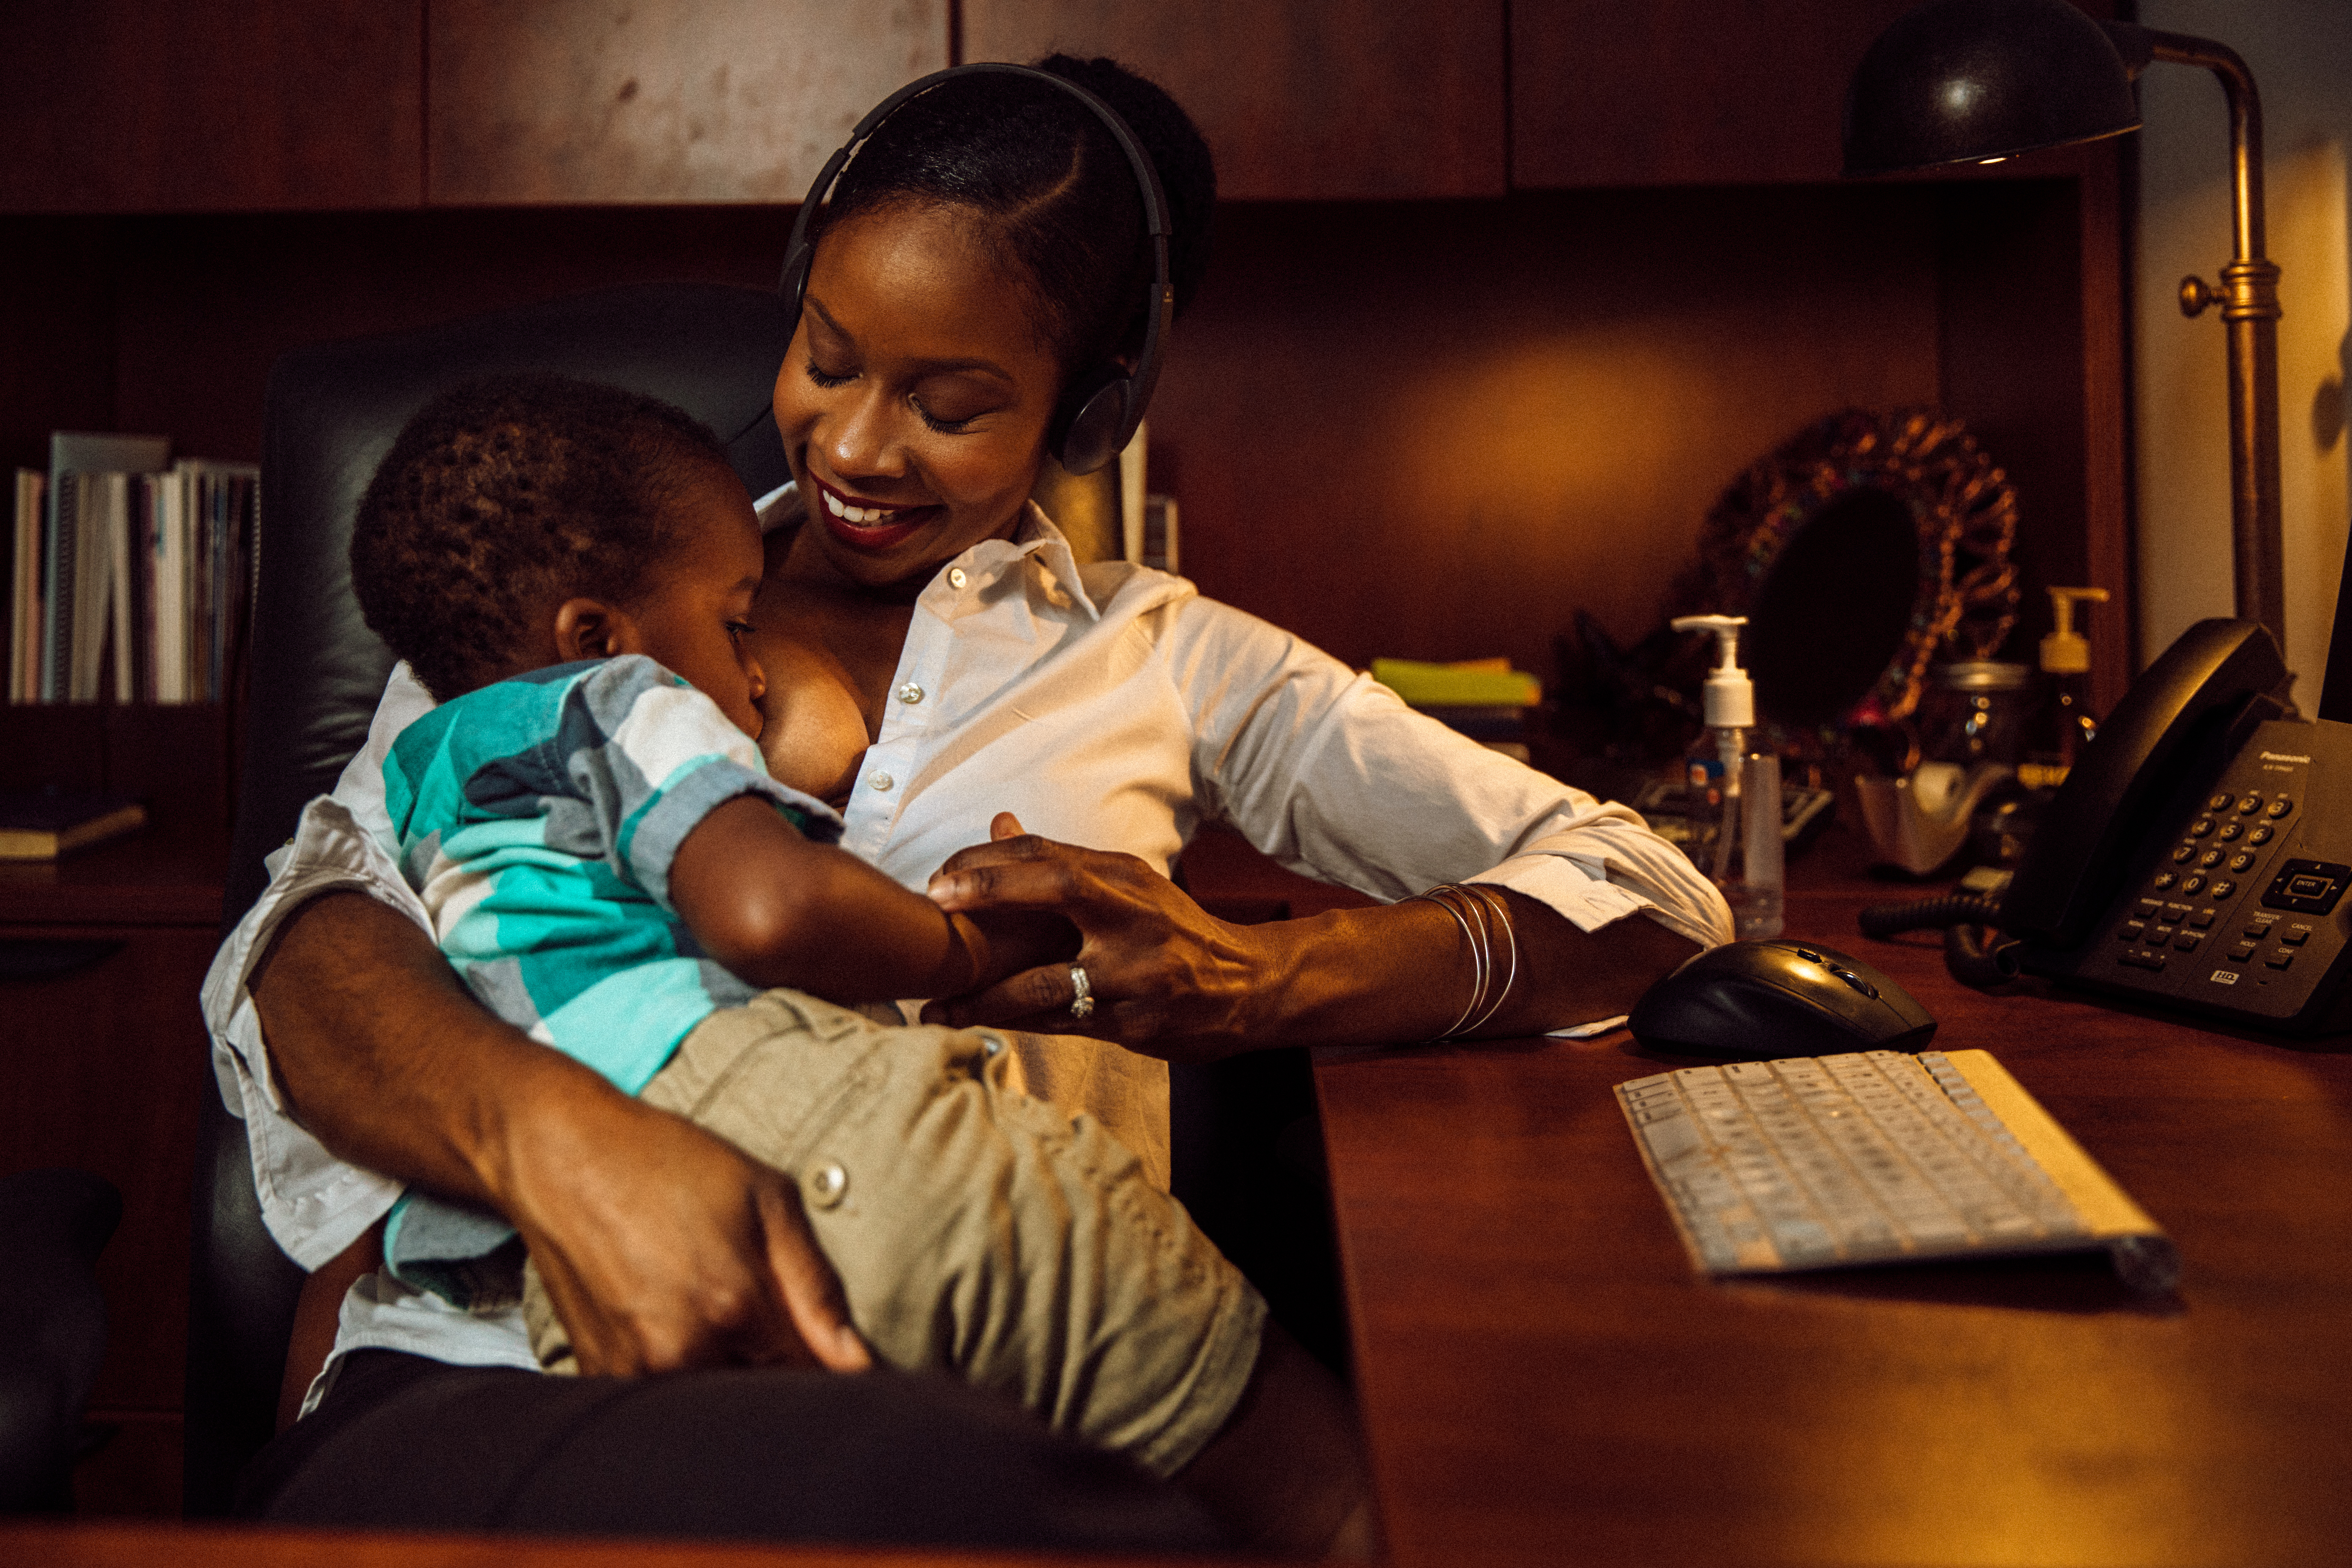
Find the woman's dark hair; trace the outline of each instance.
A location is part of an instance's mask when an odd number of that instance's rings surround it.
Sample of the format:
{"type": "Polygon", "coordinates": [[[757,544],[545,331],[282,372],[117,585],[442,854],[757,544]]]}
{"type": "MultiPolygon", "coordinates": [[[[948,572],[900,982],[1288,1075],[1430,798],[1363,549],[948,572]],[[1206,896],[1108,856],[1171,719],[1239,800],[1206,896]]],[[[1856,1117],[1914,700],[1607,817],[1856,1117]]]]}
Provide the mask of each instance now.
{"type": "MultiPolygon", "coordinates": [[[[1034,318],[1066,378],[1140,346],[1151,268],[1140,194],[1129,159],[1097,117],[1067,92],[1009,73],[976,73],[952,79],[900,106],[851,159],[816,226],[817,235],[861,214],[904,203],[971,206],[995,217],[983,235],[1006,274],[1031,290],[1034,318]]],[[[1187,308],[1206,269],[1215,183],[1213,156],[1187,114],[1162,89],[1106,58],[1085,60],[1057,54],[1036,62],[1037,68],[1065,78],[1100,98],[1125,120],[1160,173],[1171,218],[1171,280],[1178,315],[1187,308]]]]}
{"type": "Polygon", "coordinates": [[[440,395],[410,420],[377,469],[358,508],[350,552],[352,584],[367,625],[404,658],[436,700],[446,700],[511,672],[542,631],[533,618],[571,596],[591,596],[627,605],[666,543],[663,513],[685,487],[713,468],[732,475],[724,449],[707,427],[667,403],[613,387],[550,374],[480,379],[440,395]]]}

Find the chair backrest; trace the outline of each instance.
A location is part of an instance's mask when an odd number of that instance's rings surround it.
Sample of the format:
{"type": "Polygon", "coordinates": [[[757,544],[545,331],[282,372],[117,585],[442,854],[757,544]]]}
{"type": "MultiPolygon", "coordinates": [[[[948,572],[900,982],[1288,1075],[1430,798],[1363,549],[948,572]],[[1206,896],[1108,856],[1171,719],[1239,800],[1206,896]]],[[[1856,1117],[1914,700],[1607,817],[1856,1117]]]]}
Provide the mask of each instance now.
{"type": "MultiPolygon", "coordinates": [[[[349,584],[347,552],[355,507],[375,467],[406,420],[431,396],[468,378],[539,370],[611,383],[670,400],[713,428],[755,497],[790,477],[770,408],[772,384],[789,341],[790,323],[772,292],[715,285],[677,283],[626,287],[551,301],[415,331],[296,350],[276,363],[268,384],[244,746],[224,912],[229,923],[240,919],[267,884],[262,857],[290,837],[303,804],[331,787],[364,737],[394,658],[363,622],[349,584]]],[[[194,1258],[186,1399],[184,1509],[193,1517],[226,1513],[240,1468],[270,1435],[301,1272],[277,1247],[262,1225],[241,1121],[208,1094],[194,1202],[194,1258]]]]}

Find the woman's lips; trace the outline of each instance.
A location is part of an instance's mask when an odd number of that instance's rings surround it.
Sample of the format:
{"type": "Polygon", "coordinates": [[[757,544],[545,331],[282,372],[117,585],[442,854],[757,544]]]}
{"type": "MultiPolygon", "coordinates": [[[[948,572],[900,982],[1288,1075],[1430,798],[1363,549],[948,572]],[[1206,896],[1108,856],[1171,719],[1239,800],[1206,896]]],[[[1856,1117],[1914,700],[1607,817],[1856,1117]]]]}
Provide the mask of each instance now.
{"type": "Polygon", "coordinates": [[[941,510],[936,504],[892,508],[849,497],[812,475],[811,479],[818,492],[820,513],[833,536],[855,549],[874,553],[887,551],[917,533],[941,510]]]}

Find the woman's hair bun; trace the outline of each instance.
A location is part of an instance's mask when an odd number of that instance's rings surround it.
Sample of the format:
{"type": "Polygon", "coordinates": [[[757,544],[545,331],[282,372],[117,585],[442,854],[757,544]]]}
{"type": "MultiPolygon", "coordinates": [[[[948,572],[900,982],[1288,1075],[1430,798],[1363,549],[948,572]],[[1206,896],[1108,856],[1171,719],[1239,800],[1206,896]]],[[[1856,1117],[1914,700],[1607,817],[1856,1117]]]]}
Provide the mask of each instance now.
{"type": "Polygon", "coordinates": [[[1108,58],[1081,58],[1057,52],[1034,62],[1036,68],[1069,80],[1100,98],[1125,121],[1156,166],[1169,207],[1173,234],[1170,258],[1175,310],[1183,313],[1206,273],[1217,180],[1213,153],[1188,113],[1160,86],[1108,58]]]}

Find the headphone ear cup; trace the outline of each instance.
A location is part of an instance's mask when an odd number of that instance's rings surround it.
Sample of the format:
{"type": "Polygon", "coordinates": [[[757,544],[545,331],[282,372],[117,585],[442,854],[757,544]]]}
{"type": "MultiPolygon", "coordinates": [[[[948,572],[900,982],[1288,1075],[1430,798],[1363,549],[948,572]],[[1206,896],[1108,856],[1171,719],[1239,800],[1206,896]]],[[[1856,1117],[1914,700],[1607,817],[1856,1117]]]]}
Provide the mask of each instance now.
{"type": "Polygon", "coordinates": [[[1064,399],[1056,430],[1050,443],[1056,459],[1067,472],[1076,477],[1093,472],[1115,458],[1133,432],[1129,416],[1133,388],[1126,374],[1117,366],[1107,366],[1075,385],[1064,399]]]}

